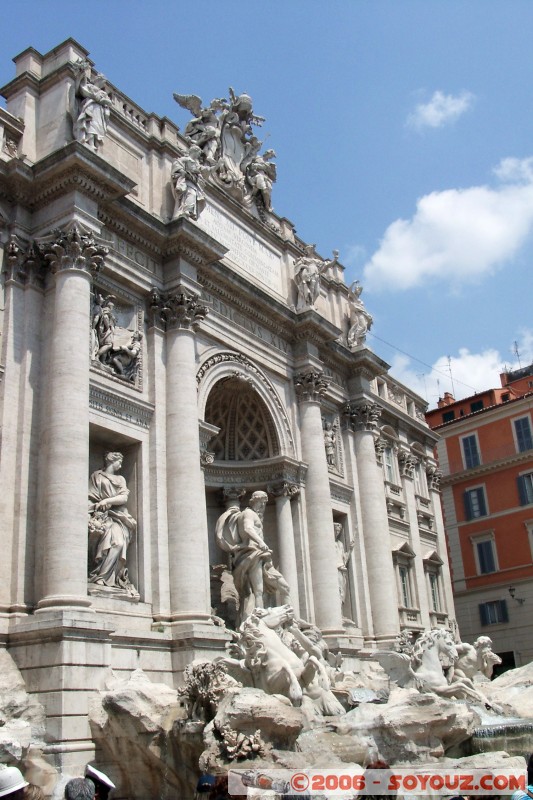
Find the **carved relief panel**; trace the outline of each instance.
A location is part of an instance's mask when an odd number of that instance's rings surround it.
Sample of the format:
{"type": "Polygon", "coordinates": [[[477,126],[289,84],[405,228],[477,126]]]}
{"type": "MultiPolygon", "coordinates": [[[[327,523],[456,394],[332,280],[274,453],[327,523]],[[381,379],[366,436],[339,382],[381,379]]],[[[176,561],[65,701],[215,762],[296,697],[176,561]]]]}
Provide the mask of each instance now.
{"type": "Polygon", "coordinates": [[[138,389],[142,389],[143,345],[143,324],[144,316],[142,307],[136,298],[120,290],[116,290],[109,284],[101,282],[93,285],[90,340],[91,368],[131,385],[138,389]]]}

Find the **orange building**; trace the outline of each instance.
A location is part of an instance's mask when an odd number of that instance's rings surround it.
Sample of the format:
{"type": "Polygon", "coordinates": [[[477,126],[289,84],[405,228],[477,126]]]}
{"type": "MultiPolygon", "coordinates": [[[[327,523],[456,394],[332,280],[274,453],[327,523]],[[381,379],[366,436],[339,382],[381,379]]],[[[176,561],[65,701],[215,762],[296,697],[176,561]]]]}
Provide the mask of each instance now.
{"type": "Polygon", "coordinates": [[[533,659],[533,631],[530,619],[533,607],[533,429],[531,412],[533,404],[533,365],[526,368],[501,374],[501,388],[490,389],[459,401],[447,392],[436,407],[426,414],[427,423],[442,436],[437,448],[437,456],[443,476],[441,481],[443,510],[448,541],[457,620],[462,640],[471,642],[481,635],[489,635],[493,641],[494,649],[503,659],[503,667],[519,666],[533,659]]]}

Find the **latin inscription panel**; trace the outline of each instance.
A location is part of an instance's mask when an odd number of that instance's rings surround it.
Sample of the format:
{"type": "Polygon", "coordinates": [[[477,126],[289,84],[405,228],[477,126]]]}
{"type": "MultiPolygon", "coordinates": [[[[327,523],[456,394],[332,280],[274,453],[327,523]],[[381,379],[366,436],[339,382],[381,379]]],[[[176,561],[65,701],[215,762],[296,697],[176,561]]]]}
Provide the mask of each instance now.
{"type": "Polygon", "coordinates": [[[282,296],[282,263],[280,257],[251,232],[237,224],[224,213],[212,205],[208,204],[199,216],[198,225],[227,248],[228,252],[225,258],[234,263],[237,268],[255,279],[278,294],[282,296]]]}

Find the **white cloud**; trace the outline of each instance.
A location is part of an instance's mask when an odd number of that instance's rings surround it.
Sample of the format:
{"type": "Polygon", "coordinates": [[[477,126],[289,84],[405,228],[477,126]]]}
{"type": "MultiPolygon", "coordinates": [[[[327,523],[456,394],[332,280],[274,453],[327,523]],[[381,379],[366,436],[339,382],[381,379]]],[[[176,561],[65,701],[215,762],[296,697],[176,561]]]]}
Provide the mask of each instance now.
{"type": "Polygon", "coordinates": [[[458,96],[446,95],[440,91],[436,91],[428,103],[417,105],[415,109],[407,118],[407,126],[416,130],[422,130],[426,128],[439,128],[447,124],[453,123],[471,107],[475,98],[471,92],[463,91],[458,96]]]}
{"type": "MultiPolygon", "coordinates": [[[[446,392],[451,392],[456,399],[461,399],[482,391],[500,386],[500,373],[506,369],[515,369],[519,367],[514,350],[514,346],[510,346],[507,352],[502,355],[497,349],[489,348],[480,353],[472,353],[466,348],[461,348],[458,354],[451,356],[448,363],[448,356],[440,356],[432,366],[432,370],[411,360],[406,355],[396,355],[392,361],[391,368],[392,375],[427,400],[430,408],[436,407],[437,401],[446,392]]],[[[525,329],[520,332],[518,339],[518,347],[521,367],[533,364],[533,331],[525,329]]]]}
{"type": "Polygon", "coordinates": [[[488,186],[477,186],[464,189],[451,189],[426,195],[418,200],[415,213],[410,220],[398,219],[388,227],[378,249],[364,267],[365,287],[375,291],[382,289],[407,289],[421,284],[429,278],[436,278],[458,284],[478,279],[513,257],[525,242],[533,227],[533,158],[523,159],[504,159],[493,172],[500,182],[495,188],[488,186]]]}

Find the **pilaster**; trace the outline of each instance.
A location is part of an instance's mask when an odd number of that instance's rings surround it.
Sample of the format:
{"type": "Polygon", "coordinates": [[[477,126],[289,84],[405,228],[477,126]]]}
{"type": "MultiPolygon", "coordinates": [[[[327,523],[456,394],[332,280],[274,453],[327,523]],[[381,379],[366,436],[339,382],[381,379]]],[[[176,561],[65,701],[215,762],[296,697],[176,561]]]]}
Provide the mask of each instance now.
{"type": "Polygon", "coordinates": [[[300,488],[297,484],[286,481],[268,486],[268,493],[274,495],[276,508],[280,570],[290,587],[290,597],[297,616],[301,614],[300,609],[298,577],[298,570],[291,504],[292,499],[298,496],[300,492],[300,488]]]}

